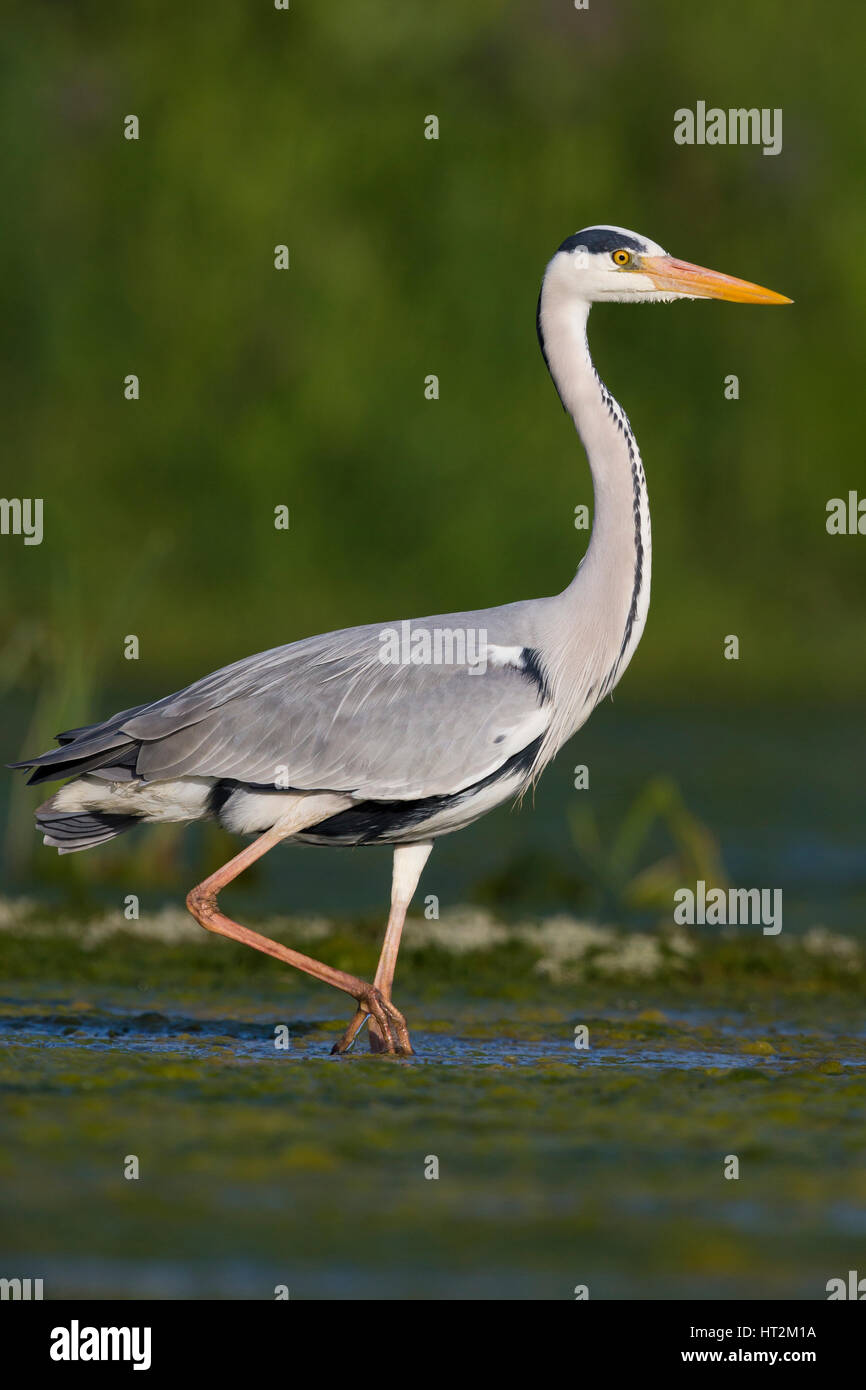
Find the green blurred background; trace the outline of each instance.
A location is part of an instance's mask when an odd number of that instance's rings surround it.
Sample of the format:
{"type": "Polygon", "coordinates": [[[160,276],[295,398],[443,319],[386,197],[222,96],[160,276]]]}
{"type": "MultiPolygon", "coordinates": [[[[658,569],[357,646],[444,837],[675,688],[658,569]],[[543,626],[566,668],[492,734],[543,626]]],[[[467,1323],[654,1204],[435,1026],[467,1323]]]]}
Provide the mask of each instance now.
{"type": "MultiPolygon", "coordinates": [[[[864,484],[856,393],[862,374],[863,242],[861,57],[866,18],[842,4],[596,3],[579,13],[566,1],[393,6],[382,0],[295,1],[290,11],[209,0],[207,4],[16,4],[4,25],[2,87],[4,495],[45,498],[45,542],[36,548],[6,536],[0,545],[5,752],[44,746],[56,730],[162,694],[245,654],[324,629],[547,594],[568,582],[587,536],[573,529],[574,505],[592,500],[587,464],[544,370],[533,330],[539,276],[560,239],[586,223],[612,221],[652,236],[674,254],[775,287],[797,301],[785,312],[712,304],[595,310],[589,329],[599,371],[628,411],[644,453],[653,511],[655,574],[649,628],[617,697],[627,712],[657,706],[806,711],[789,743],[792,758],[815,728],[834,728],[839,705],[856,708],[864,690],[863,538],[827,536],[826,500],[864,484]],[[673,142],[674,110],[698,102],[784,109],[784,152],[769,158],[757,147],[680,147],[673,142]],[[722,659],[725,634],[740,635],[740,662],[722,659]],[[122,138],[126,114],[140,117],[140,140],[122,138]],[[140,376],[141,399],[124,400],[126,374],[140,376]],[[123,637],[140,637],[140,660],[124,660],[123,637]],[[424,400],[426,374],[440,376],[440,400],[424,400]],[[291,269],[274,270],[276,244],[289,245],[291,269]],[[291,508],[290,530],[273,527],[276,505],[291,508]],[[739,376],[740,400],[724,399],[726,374],[739,376]],[[440,140],[424,140],[427,114],[439,116],[440,140]]],[[[45,861],[25,815],[34,795],[18,791],[6,843],[19,873],[45,861]]]]}
{"type": "MultiPolygon", "coordinates": [[[[291,3],[17,3],[1,29],[3,495],[45,498],[43,545],[1,537],[0,717],[6,759],[46,747],[55,731],[161,695],[246,654],[321,630],[540,596],[568,583],[587,537],[573,528],[574,506],[591,501],[589,470],[538,354],[533,316],[542,268],[564,235],[596,221],[633,227],[682,257],[771,286],[797,301],[785,311],[706,303],[596,309],[589,330],[599,372],[630,414],[646,463],[653,512],[655,589],[646,635],[621,686],[552,766],[518,815],[507,806],[437,845],[421,888],[441,901],[442,921],[416,924],[435,944],[401,952],[397,999],[410,1021],[419,1062],[328,1057],[348,1002],[246,948],[203,938],[182,913],[182,893],[239,843],[211,827],[150,827],[91,854],[56,857],[32,831],[37,789],[0,777],[4,870],[0,915],[0,1080],[7,1128],[0,1147],[2,1274],[46,1277],[46,1296],[265,1297],[285,1281],[295,1297],[566,1297],[585,1279],[596,1297],[823,1297],[827,1280],[861,1264],[866,1205],[863,1170],[866,853],[863,843],[864,537],[827,536],[826,501],[866,485],[859,410],[864,297],[864,12],[848,3],[592,0],[586,12],[566,0],[291,3]],[[672,888],[701,878],[784,890],[781,936],[694,929],[670,949],[672,888]],[[674,144],[674,111],[697,103],[783,109],[784,152],[674,144]],[[598,934],[613,965],[539,960],[544,941],[598,934]],[[274,1053],[274,1022],[291,1024],[292,1052],[274,1053]],[[423,1157],[441,1153],[443,1182],[424,1182],[423,1157]],[[721,1177],[728,1152],[743,1157],[743,1183],[721,1177]],[[142,1183],[122,1180],[127,1153],[142,1155],[142,1183]],[[141,896],[141,924],[121,918],[127,894],[141,896]],[[574,1051],[575,1024],[590,1024],[591,1051],[574,1051]],[[498,919],[531,923],[503,944],[498,919]],[[728,633],[740,636],[740,661],[722,659],[728,633]],[[123,400],[127,374],[140,376],[141,400],[123,400]],[[576,763],[590,767],[590,790],[574,790],[576,763]],[[439,142],[423,139],[426,115],[439,116],[439,142]],[[440,400],[424,400],[427,374],[440,376],[440,400]],[[123,659],[127,634],[139,636],[140,660],[123,659]],[[140,118],[140,140],[122,138],[129,113],[140,118]],[[279,243],[290,247],[291,269],[273,269],[279,243]],[[740,400],[724,399],[726,375],[739,376],[740,400]],[[290,530],[273,528],[278,505],[291,508],[290,530]]],[[[359,975],[374,972],[390,870],[388,853],[314,854],[289,848],[231,887],[232,914],[359,975]]]]}

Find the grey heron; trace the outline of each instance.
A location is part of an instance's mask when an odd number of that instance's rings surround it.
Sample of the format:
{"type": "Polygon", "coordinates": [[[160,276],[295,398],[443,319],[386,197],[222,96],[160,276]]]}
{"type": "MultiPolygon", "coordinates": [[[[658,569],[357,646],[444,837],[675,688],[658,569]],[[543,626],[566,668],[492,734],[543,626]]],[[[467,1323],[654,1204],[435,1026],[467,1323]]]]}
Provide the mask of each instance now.
{"type": "Polygon", "coordinates": [[[587,345],[587,320],[592,303],[707,298],[758,304],[791,303],[781,294],[672,258],[655,242],[613,225],[588,227],[564,240],[545,269],[537,309],[538,341],[557,392],[584,445],[593,481],[594,515],[590,541],[573,580],[555,596],[396,623],[367,625],[292,642],[228,665],[173,694],[57,736],[58,748],[14,765],[32,772],[31,783],[72,778],[36,811],[45,844],[67,853],[98,845],[142,822],[182,822],[215,817],[228,831],[257,838],[187,895],[188,908],[202,927],[253,947],[345,992],[356,1001],[356,1013],[333,1051],[346,1052],[367,1020],[373,1051],[411,1053],[408,1026],[390,997],[404,919],[435,838],[466,826],[496,805],[521,794],[622,677],[645,628],[650,594],[651,536],[644,468],[627,416],[596,373],[587,345]],[[394,846],[391,905],[378,967],[371,983],[329,966],[234,922],[219,909],[218,893],[273,846],[291,840],[322,846],[385,844],[394,846]]]}

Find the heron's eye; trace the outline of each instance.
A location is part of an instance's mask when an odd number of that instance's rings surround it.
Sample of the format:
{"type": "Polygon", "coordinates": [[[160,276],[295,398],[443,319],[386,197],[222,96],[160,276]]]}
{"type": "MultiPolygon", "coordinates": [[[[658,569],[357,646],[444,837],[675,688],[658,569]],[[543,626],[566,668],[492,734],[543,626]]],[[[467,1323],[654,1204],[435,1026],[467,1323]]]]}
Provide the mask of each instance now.
{"type": "Polygon", "coordinates": [[[632,260],[631,253],[623,249],[616,249],[612,254],[612,258],[616,266],[623,267],[629,264],[632,260]]]}

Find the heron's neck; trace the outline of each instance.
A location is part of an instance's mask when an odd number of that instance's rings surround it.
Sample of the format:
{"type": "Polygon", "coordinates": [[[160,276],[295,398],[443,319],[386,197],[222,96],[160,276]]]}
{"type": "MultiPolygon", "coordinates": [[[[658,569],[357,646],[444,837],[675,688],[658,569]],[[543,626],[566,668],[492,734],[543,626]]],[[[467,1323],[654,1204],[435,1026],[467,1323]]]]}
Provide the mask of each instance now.
{"type": "Polygon", "coordinates": [[[572,638],[569,649],[562,657],[562,679],[582,686],[586,717],[594,704],[613,688],[625,668],[643,632],[649,601],[651,558],[650,521],[645,477],[638,447],[624,411],[602,384],[590,357],[586,333],[589,305],[574,301],[570,295],[559,295],[545,283],[539,303],[539,335],[547,364],[565,408],[572,417],[586,451],[593,481],[594,517],[590,543],[574,579],[560,597],[572,638]],[[585,679],[589,664],[591,680],[585,679]]]}

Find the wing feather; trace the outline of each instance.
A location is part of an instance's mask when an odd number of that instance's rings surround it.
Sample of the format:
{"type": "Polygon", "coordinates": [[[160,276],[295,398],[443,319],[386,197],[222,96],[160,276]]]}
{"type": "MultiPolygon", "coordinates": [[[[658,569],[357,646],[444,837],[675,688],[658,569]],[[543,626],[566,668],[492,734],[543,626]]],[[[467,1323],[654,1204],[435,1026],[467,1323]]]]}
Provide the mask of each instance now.
{"type": "MultiPolygon", "coordinates": [[[[262,653],[212,674],[184,690],[136,713],[120,726],[124,735],[141,742],[136,771],[149,780],[189,776],[225,778],[256,784],[339,791],[370,799],[407,799],[451,793],[487,776],[545,731],[550,716],[534,675],[511,659],[473,671],[466,662],[407,664],[382,661],[381,624],[328,634],[262,653]]],[[[417,620],[411,628],[457,627],[471,617],[476,626],[487,624],[489,642],[498,640],[489,627],[492,612],[417,620]]],[[[519,654],[512,624],[500,640],[519,654]]]]}

